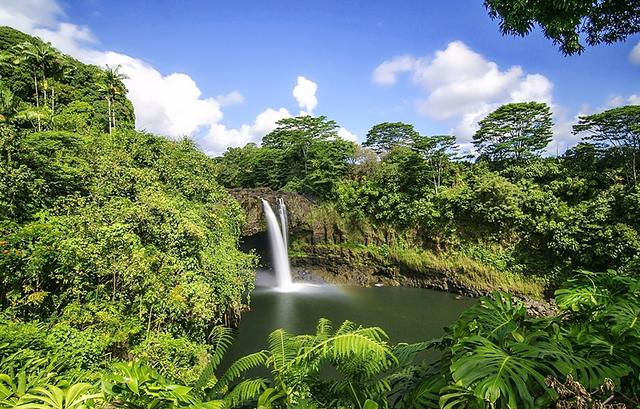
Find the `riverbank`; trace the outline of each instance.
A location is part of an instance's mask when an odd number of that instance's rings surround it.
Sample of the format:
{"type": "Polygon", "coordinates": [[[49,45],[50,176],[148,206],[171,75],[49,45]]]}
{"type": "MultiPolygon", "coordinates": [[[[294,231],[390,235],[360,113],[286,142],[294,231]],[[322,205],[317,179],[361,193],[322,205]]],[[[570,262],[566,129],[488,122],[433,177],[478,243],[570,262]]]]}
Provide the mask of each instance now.
{"type": "Polygon", "coordinates": [[[319,277],[332,284],[364,286],[399,286],[432,289],[472,297],[479,297],[498,290],[508,292],[524,301],[530,313],[537,315],[548,315],[554,311],[553,303],[544,298],[546,283],[539,278],[499,271],[462,254],[438,254],[423,250],[391,248],[384,246],[345,245],[327,244],[306,245],[298,242],[291,248],[291,261],[301,278],[312,277],[319,277]]]}

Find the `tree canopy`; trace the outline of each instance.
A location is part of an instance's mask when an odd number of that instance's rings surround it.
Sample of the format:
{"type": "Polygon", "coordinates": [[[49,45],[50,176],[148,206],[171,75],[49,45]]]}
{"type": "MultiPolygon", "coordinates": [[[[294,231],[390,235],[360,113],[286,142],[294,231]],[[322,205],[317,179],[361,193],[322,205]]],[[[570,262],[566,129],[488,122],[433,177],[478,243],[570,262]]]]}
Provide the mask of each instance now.
{"type": "Polygon", "coordinates": [[[369,147],[379,154],[389,152],[394,146],[407,146],[419,135],[412,125],[400,122],[384,122],[373,126],[368,132],[363,146],[369,147]]]}
{"type": "Polygon", "coordinates": [[[536,25],[540,27],[545,36],[558,46],[561,52],[566,55],[579,54],[583,52],[585,48],[584,44],[595,46],[602,43],[609,44],[626,40],[629,36],[640,32],[640,4],[634,0],[565,0],[561,1],[529,0],[518,1],[504,0],[485,0],[484,5],[488,9],[490,18],[499,20],[500,30],[504,35],[512,35],[525,36],[532,32],[536,25]]]}
{"type": "Polygon", "coordinates": [[[323,116],[317,117],[305,115],[278,121],[276,129],[263,137],[261,149],[249,144],[243,148],[229,148],[218,161],[226,168],[234,170],[221,176],[221,180],[226,186],[245,187],[267,186],[277,189],[291,190],[324,198],[329,197],[337,180],[348,173],[355,151],[355,144],[339,137],[337,131],[339,127],[337,123],[323,116]]]}
{"type": "Polygon", "coordinates": [[[637,164],[640,160],[640,105],[631,105],[611,109],[603,112],[585,116],[581,116],[577,124],[573,126],[573,130],[574,134],[578,134],[587,133],[586,139],[595,142],[598,147],[603,148],[612,147],[625,157],[629,167],[630,178],[635,185],[638,180],[637,164]]]}
{"type": "Polygon", "coordinates": [[[498,161],[513,160],[517,161],[529,159],[541,153],[548,145],[552,137],[552,115],[550,109],[546,103],[530,102],[505,104],[478,122],[480,127],[473,137],[473,142],[480,155],[492,161],[498,161]]]}

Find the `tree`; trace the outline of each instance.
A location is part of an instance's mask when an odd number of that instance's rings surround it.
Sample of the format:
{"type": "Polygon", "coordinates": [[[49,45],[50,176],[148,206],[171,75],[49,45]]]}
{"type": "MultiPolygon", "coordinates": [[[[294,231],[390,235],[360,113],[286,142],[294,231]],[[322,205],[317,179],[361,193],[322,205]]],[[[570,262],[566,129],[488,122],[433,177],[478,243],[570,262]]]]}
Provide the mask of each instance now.
{"type": "Polygon", "coordinates": [[[445,135],[425,136],[419,135],[414,138],[412,145],[412,149],[420,154],[425,160],[429,166],[429,170],[436,194],[437,194],[441,186],[444,173],[449,163],[457,157],[457,148],[455,136],[449,135],[445,135]]]}
{"type": "Polygon", "coordinates": [[[367,134],[367,138],[363,145],[363,146],[370,147],[379,154],[388,152],[395,146],[401,145],[405,146],[409,145],[414,138],[418,136],[418,134],[412,125],[400,122],[388,123],[390,122],[385,122],[373,126],[367,134]]]}
{"type": "MultiPolygon", "coordinates": [[[[40,88],[42,89],[44,98],[44,105],[47,106],[47,90],[46,81],[48,71],[60,64],[58,54],[54,48],[48,43],[26,41],[15,46],[19,54],[16,62],[20,64],[23,63],[30,65],[33,77],[35,92],[36,105],[38,112],[40,109],[40,103],[38,81],[38,75],[40,75],[42,85],[40,88]]],[[[41,131],[41,125],[40,116],[38,116],[37,125],[39,131],[41,131]]]]}
{"type": "Polygon", "coordinates": [[[269,176],[269,180],[279,181],[279,185],[270,187],[309,193],[324,196],[330,192],[336,180],[347,172],[347,165],[355,153],[354,144],[340,138],[337,133],[339,127],[337,123],[323,116],[315,117],[305,115],[292,118],[288,118],[278,121],[278,127],[264,137],[262,150],[266,150],[270,154],[263,158],[277,167],[278,171],[275,177],[269,176]]]}
{"type": "Polygon", "coordinates": [[[628,164],[631,182],[635,185],[638,179],[637,170],[637,164],[639,159],[640,149],[640,105],[629,105],[608,110],[601,113],[580,117],[578,124],[574,125],[573,130],[573,134],[590,133],[585,139],[594,141],[599,148],[611,148],[620,151],[621,154],[628,157],[628,164]]]}
{"type": "Polygon", "coordinates": [[[585,48],[580,38],[584,36],[587,45],[594,46],[602,43],[609,44],[625,40],[629,36],[640,32],[640,3],[636,0],[579,0],[557,1],[535,0],[516,1],[506,0],[485,0],[484,5],[488,10],[490,18],[499,20],[500,30],[503,35],[511,35],[526,36],[533,30],[536,25],[540,26],[545,36],[558,46],[561,52],[566,55],[581,54],[585,48]]]}
{"type": "Polygon", "coordinates": [[[106,69],[103,74],[101,79],[102,81],[99,86],[102,93],[106,99],[108,104],[108,124],[109,134],[111,134],[113,129],[116,127],[116,121],[114,109],[114,103],[117,97],[126,94],[126,89],[122,81],[129,78],[126,74],[120,72],[121,64],[113,67],[106,65],[106,69]]]}
{"type": "Polygon", "coordinates": [[[501,106],[479,122],[480,128],[473,137],[473,144],[482,156],[492,161],[498,161],[512,160],[516,162],[532,158],[541,153],[552,139],[552,115],[549,107],[546,103],[530,102],[522,102],[520,103],[512,103],[501,106]]]}
{"type": "Polygon", "coordinates": [[[17,111],[18,107],[18,101],[14,94],[0,82],[0,124],[8,123],[17,111]]]}

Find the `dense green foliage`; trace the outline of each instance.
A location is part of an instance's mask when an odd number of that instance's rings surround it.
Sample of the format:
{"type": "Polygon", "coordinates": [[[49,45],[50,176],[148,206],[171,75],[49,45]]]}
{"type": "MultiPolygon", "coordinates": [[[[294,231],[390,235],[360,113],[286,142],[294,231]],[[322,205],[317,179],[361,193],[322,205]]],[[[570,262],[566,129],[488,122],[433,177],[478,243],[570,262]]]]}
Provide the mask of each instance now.
{"type": "Polygon", "coordinates": [[[4,65],[0,69],[3,108],[0,120],[0,307],[2,311],[2,357],[23,354],[25,359],[40,361],[50,356],[60,357],[61,370],[81,373],[103,367],[112,359],[139,357],[163,366],[171,375],[191,382],[208,354],[210,330],[223,321],[226,313],[236,314],[245,302],[246,292],[253,287],[255,256],[238,251],[238,239],[245,216],[239,206],[214,179],[215,163],[187,140],[176,142],[132,130],[133,113],[118,71],[87,66],[61,54],[40,41],[4,27],[0,33],[4,65]]]}
{"type": "Polygon", "coordinates": [[[327,197],[332,191],[337,180],[346,175],[349,163],[355,152],[355,144],[340,138],[337,133],[338,125],[334,122],[323,117],[302,116],[294,118],[289,118],[278,121],[278,127],[263,138],[263,145],[260,149],[251,143],[242,148],[230,148],[219,161],[224,171],[219,173],[221,183],[227,186],[253,187],[266,186],[276,189],[295,191],[321,197],[327,197]]]}
{"type": "MultiPolygon", "coordinates": [[[[293,336],[280,328],[270,334],[267,348],[239,359],[223,373],[215,375],[231,340],[228,330],[218,327],[212,333],[212,352],[196,380],[185,384],[166,374],[160,373],[141,361],[114,364],[101,378],[101,384],[86,382],[92,378],[87,375],[71,378],[68,373],[54,371],[43,362],[25,358],[25,352],[6,355],[0,366],[5,373],[0,376],[0,401],[19,408],[70,408],[82,402],[90,408],[105,404],[117,407],[197,407],[220,408],[238,407],[279,408],[483,408],[546,408],[556,402],[560,406],[573,404],[571,395],[557,388],[560,380],[568,379],[581,385],[582,390],[594,391],[589,398],[596,407],[606,401],[637,405],[640,382],[640,334],[637,323],[640,318],[640,281],[630,275],[613,272],[593,273],[583,271],[564,284],[556,293],[560,314],[553,317],[537,318],[528,316],[524,307],[505,293],[493,293],[462,314],[442,338],[413,344],[390,345],[384,331],[378,328],[363,328],[347,321],[334,331],[329,320],[320,320],[315,334],[293,336]],[[268,369],[268,378],[246,378],[246,372],[258,367],[268,369]],[[440,351],[436,361],[424,353],[431,350],[440,351]],[[55,399],[64,402],[59,406],[50,402],[55,399]]],[[[28,325],[12,324],[26,334],[33,334],[28,325]]],[[[10,348],[15,348],[16,338],[5,338],[10,348]]]]}
{"type": "Polygon", "coordinates": [[[523,36],[528,35],[538,25],[546,37],[559,47],[560,51],[565,55],[580,54],[585,50],[584,43],[592,47],[603,43],[608,44],[623,41],[632,35],[640,32],[640,4],[634,0],[565,0],[561,1],[527,0],[514,1],[510,0],[485,0],[484,3],[489,12],[490,17],[499,20],[500,30],[503,34],[523,36]]]}
{"type": "Polygon", "coordinates": [[[638,106],[627,106],[580,118],[573,132],[587,134],[583,142],[556,159],[540,156],[550,138],[551,120],[546,104],[527,103],[502,106],[482,121],[475,139],[482,156],[475,162],[462,160],[452,135],[419,135],[411,125],[387,122],[373,127],[366,140],[375,152],[339,138],[337,123],[324,117],[304,116],[281,120],[261,145],[230,149],[219,159],[208,158],[188,140],[173,141],[133,130],[133,114],[118,67],[92,68],[60,54],[44,42],[5,27],[0,30],[0,406],[25,409],[144,408],[359,408],[533,408],[578,406],[565,384],[590,396],[590,407],[602,408],[611,403],[640,406],[640,283],[638,276],[640,245],[640,192],[636,172],[638,153],[638,106]],[[525,307],[505,292],[493,293],[463,314],[441,339],[393,346],[382,329],[361,327],[348,321],[334,329],[328,320],[320,320],[315,334],[293,335],[279,328],[270,335],[264,348],[223,368],[223,358],[232,341],[231,331],[219,325],[242,308],[253,285],[255,256],[237,250],[244,216],[240,206],[219,183],[229,187],[268,187],[299,192],[319,200],[313,210],[348,225],[391,228],[399,239],[394,243],[323,243],[319,245],[349,245],[417,272],[430,269],[458,276],[460,283],[488,281],[494,286],[537,296],[541,283],[554,285],[559,314],[549,317],[528,317],[525,307]],[[572,272],[584,266],[607,273],[572,272]],[[265,377],[250,377],[257,368],[265,377]]]}
{"type": "MultiPolygon", "coordinates": [[[[264,148],[253,145],[228,150],[217,162],[221,165],[220,182],[229,187],[283,187],[303,193],[319,193],[326,206],[333,207],[335,222],[354,230],[393,230],[400,241],[386,244],[417,251],[425,250],[441,254],[463,254],[500,271],[535,276],[557,285],[565,275],[578,268],[618,268],[637,263],[640,252],[640,193],[636,180],[636,163],[639,154],[637,106],[628,106],[580,118],[574,131],[585,136],[584,142],[557,157],[541,156],[551,137],[552,121],[547,104],[531,102],[504,105],[483,119],[473,140],[482,155],[473,163],[462,159],[452,135],[420,136],[412,126],[398,123],[385,123],[373,126],[366,142],[379,153],[361,147],[340,156],[327,155],[323,163],[331,164],[314,169],[333,181],[321,190],[314,190],[300,184],[300,180],[309,180],[302,166],[302,154],[295,162],[285,159],[299,142],[309,139],[296,134],[295,141],[274,143],[290,132],[285,125],[266,137],[264,148]],[[278,168],[268,163],[286,163],[290,173],[279,171],[276,185],[264,174],[278,168]]],[[[367,245],[361,240],[343,245],[367,245]]],[[[311,118],[286,120],[291,124],[311,118]]]]}

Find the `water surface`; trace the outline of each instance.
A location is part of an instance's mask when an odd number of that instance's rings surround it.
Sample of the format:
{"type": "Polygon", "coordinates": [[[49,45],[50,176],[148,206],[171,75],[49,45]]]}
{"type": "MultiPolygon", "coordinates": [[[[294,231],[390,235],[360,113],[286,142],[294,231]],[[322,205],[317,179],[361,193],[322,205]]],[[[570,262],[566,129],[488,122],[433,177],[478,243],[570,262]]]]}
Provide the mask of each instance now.
{"type": "Polygon", "coordinates": [[[459,299],[453,294],[425,289],[400,287],[376,287],[366,288],[351,286],[313,285],[305,285],[297,291],[289,292],[279,292],[273,289],[274,281],[273,273],[268,270],[257,271],[256,288],[251,296],[250,311],[244,313],[233,345],[227,358],[233,359],[266,347],[268,334],[275,329],[282,328],[294,334],[307,333],[314,333],[318,319],[322,317],[330,319],[336,327],[346,319],[365,326],[379,326],[385,330],[393,343],[402,342],[415,342],[443,335],[443,328],[453,323],[462,311],[476,302],[468,297],[459,299]]]}

